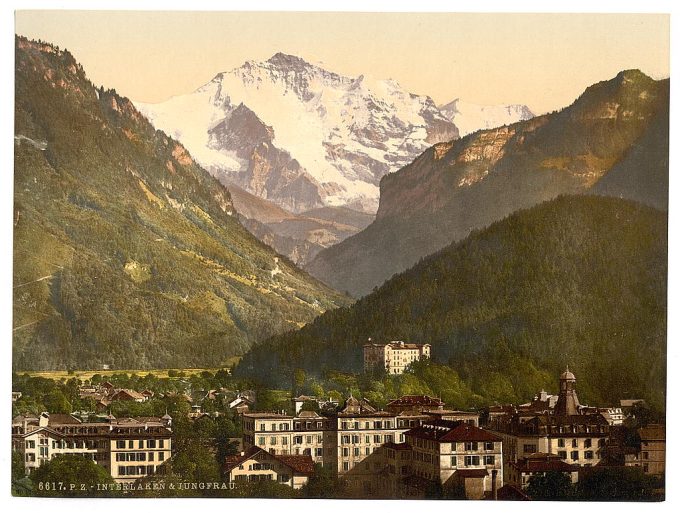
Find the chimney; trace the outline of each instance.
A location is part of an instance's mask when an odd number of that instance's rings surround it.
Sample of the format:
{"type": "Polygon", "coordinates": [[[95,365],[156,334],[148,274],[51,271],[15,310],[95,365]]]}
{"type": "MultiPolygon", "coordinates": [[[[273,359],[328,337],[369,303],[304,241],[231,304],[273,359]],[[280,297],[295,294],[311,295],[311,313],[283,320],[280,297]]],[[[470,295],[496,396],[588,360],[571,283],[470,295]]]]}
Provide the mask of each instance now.
{"type": "Polygon", "coordinates": [[[493,500],[498,500],[497,485],[497,478],[498,470],[494,469],[492,471],[492,496],[493,500]]]}

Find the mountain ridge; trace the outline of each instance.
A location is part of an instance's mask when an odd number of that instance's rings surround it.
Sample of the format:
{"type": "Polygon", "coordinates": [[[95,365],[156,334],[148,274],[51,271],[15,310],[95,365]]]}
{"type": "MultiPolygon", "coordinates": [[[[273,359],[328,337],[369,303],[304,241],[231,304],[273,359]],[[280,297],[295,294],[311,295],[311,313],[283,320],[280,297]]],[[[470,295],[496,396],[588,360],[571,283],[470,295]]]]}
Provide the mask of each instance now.
{"type": "MultiPolygon", "coordinates": [[[[330,248],[321,251],[305,268],[326,283],[347,290],[354,296],[364,295],[394,274],[414,265],[420,258],[466,236],[471,230],[484,227],[516,210],[544,201],[561,194],[587,193],[620,162],[628,158],[631,148],[638,146],[638,163],[646,155],[657,155],[632,179],[620,179],[618,187],[611,190],[614,195],[631,198],[655,206],[662,206],[667,199],[668,171],[662,138],[660,147],[650,147],[657,138],[643,137],[650,126],[667,139],[668,81],[656,81],[637,71],[628,71],[587,88],[572,104],[561,111],[540,116],[506,126],[475,132],[457,140],[434,145],[405,167],[381,179],[381,201],[375,222],[363,231],[330,248]],[[639,192],[637,182],[653,179],[657,185],[640,189],[648,192],[645,197],[639,192]]],[[[628,166],[623,172],[630,175],[632,167],[628,166]]]]}
{"type": "Polygon", "coordinates": [[[347,299],[301,271],[248,233],[239,222],[228,190],[199,166],[181,144],[154,128],[126,97],[92,84],[79,64],[66,49],[16,36],[14,291],[13,367],[20,370],[84,367],[143,368],[220,365],[264,336],[303,325],[328,308],[349,304],[347,299]]]}

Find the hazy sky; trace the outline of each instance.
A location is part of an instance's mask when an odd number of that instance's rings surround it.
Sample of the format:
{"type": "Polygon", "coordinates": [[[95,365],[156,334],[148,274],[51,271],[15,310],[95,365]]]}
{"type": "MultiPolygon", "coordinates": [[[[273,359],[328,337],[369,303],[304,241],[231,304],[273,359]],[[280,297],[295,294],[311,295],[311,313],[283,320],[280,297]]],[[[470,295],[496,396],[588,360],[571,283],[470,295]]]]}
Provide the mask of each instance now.
{"type": "Polygon", "coordinates": [[[480,104],[523,103],[540,113],[569,105],[589,84],[611,78],[621,69],[638,68],[656,79],[669,76],[669,15],[636,14],[515,14],[269,13],[101,11],[17,11],[16,33],[33,38],[40,38],[70,50],[95,84],[114,88],[120,93],[138,101],[156,102],[194,90],[221,71],[230,70],[249,60],[265,60],[278,51],[297,55],[342,74],[395,79],[411,92],[430,95],[439,105],[458,97],[480,104]]]}

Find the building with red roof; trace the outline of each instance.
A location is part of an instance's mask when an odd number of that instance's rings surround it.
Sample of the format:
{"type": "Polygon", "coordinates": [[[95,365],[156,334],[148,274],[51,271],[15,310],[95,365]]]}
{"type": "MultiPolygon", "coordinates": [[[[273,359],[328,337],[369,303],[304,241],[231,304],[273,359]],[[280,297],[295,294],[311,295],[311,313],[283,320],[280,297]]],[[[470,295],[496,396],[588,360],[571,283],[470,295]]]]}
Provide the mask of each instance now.
{"type": "Polygon", "coordinates": [[[257,446],[253,446],[238,455],[225,457],[224,470],[227,481],[236,485],[243,483],[263,481],[275,481],[281,484],[289,486],[295,489],[299,489],[307,483],[309,478],[314,472],[314,462],[309,455],[285,455],[273,454],[257,446]]]}

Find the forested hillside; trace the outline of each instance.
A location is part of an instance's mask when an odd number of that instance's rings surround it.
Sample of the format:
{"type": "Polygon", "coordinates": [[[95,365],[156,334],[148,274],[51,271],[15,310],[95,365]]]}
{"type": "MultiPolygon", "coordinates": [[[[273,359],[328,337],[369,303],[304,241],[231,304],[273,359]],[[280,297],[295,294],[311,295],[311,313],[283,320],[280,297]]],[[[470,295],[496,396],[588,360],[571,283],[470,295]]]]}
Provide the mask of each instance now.
{"type": "MultiPolygon", "coordinates": [[[[577,375],[579,396],[585,404],[609,404],[626,397],[643,398],[663,409],[665,392],[667,239],[665,212],[621,199],[591,196],[565,196],[512,215],[424,259],[350,307],[330,311],[299,331],[279,336],[255,347],[241,361],[235,372],[273,384],[288,385],[294,368],[304,369],[309,375],[322,375],[329,369],[353,372],[362,371],[362,346],[370,336],[375,343],[396,340],[432,344],[433,361],[449,365],[470,391],[457,407],[487,404],[496,401],[526,401],[542,387],[556,392],[558,374],[567,365],[577,375]]],[[[442,373],[441,389],[456,375],[442,373]]]]}
{"type": "Polygon", "coordinates": [[[94,87],[71,54],[54,46],[18,37],[16,43],[13,367],[19,370],[81,368],[135,368],[209,366],[220,365],[226,358],[243,353],[257,340],[304,325],[328,308],[348,304],[348,299],[321,284],[258,241],[240,225],[228,191],[196,163],[182,145],[151,126],[129,101],[110,90],[94,87]]]}

